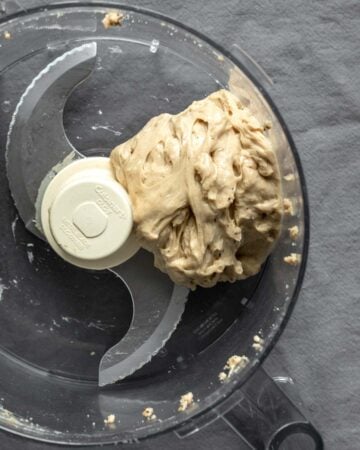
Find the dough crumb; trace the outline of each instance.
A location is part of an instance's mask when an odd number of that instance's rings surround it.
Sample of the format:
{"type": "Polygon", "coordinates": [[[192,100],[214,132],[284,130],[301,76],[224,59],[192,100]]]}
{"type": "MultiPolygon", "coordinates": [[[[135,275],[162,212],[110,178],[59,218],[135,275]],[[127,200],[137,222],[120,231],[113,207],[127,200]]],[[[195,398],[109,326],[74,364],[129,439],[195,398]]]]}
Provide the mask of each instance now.
{"type": "Polygon", "coordinates": [[[260,336],[256,335],[253,338],[253,342],[252,347],[257,351],[261,351],[263,350],[264,340],[260,336]]]}
{"type": "Polygon", "coordinates": [[[223,371],[218,374],[219,382],[223,382],[230,378],[233,374],[246,367],[246,366],[249,362],[249,359],[245,356],[233,355],[228,359],[223,371]]]}
{"type": "Polygon", "coordinates": [[[292,173],[290,173],[286,175],[282,178],[286,181],[291,181],[295,180],[295,175],[292,173]]]}
{"type": "Polygon", "coordinates": [[[300,263],[301,259],[301,255],[296,253],[292,253],[288,256],[284,257],[284,262],[288,264],[293,266],[297,266],[300,263]]]}
{"type": "Polygon", "coordinates": [[[103,26],[107,29],[116,26],[121,26],[124,18],[124,14],[122,12],[118,11],[109,11],[105,16],[102,21],[103,26]]]}
{"type": "Polygon", "coordinates": [[[296,224],[295,226],[288,228],[289,234],[291,239],[297,239],[297,238],[299,235],[299,228],[296,224]]]}
{"type": "Polygon", "coordinates": [[[294,214],[294,209],[292,201],[288,198],[285,198],[283,201],[283,206],[284,214],[293,216],[294,214]]]}
{"type": "Polygon", "coordinates": [[[217,54],[217,57],[218,61],[223,62],[224,60],[224,56],[220,54],[217,54]]]}
{"type": "Polygon", "coordinates": [[[224,366],[224,370],[228,370],[227,378],[231,377],[233,373],[236,373],[242,369],[246,367],[246,366],[249,362],[249,360],[246,356],[232,355],[227,361],[226,365],[224,366]]]}
{"type": "Polygon", "coordinates": [[[224,372],[220,372],[218,376],[218,377],[220,381],[221,382],[225,381],[227,378],[227,374],[224,372]]]}
{"type": "Polygon", "coordinates": [[[8,31],[6,31],[3,33],[4,39],[9,40],[13,37],[12,36],[10,32],[8,31]]]}
{"type": "Polygon", "coordinates": [[[104,418],[104,423],[107,425],[111,425],[115,423],[115,420],[116,418],[114,414],[110,414],[105,420],[104,418]]]}
{"type": "Polygon", "coordinates": [[[192,392],[188,392],[188,393],[181,396],[180,400],[180,404],[178,410],[180,412],[182,412],[189,408],[194,402],[193,394],[192,392]]]}
{"type": "Polygon", "coordinates": [[[150,421],[150,420],[154,420],[158,417],[154,414],[154,409],[151,407],[146,407],[142,413],[142,414],[146,419],[150,421]]]}

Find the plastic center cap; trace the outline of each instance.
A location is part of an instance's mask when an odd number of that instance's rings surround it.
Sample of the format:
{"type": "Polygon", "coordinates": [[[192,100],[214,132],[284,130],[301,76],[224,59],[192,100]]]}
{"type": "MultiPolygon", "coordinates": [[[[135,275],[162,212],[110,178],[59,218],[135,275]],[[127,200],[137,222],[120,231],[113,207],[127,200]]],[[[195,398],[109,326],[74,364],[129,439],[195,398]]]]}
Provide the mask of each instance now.
{"type": "Polygon", "coordinates": [[[124,243],[131,231],[132,222],[130,206],[127,199],[123,194],[123,188],[115,181],[104,179],[94,179],[80,174],[64,186],[55,198],[50,211],[50,228],[56,241],[66,252],[83,259],[98,259],[111,255],[124,243]]]}
{"type": "Polygon", "coordinates": [[[107,216],[102,211],[97,205],[96,203],[91,201],[92,202],[85,202],[78,206],[75,210],[73,216],[73,222],[76,227],[83,233],[85,237],[92,238],[98,236],[103,233],[107,226],[108,220],[107,216]]]}
{"type": "Polygon", "coordinates": [[[133,222],[131,204],[128,194],[115,178],[108,158],[89,158],[76,161],[62,169],[49,184],[44,195],[41,206],[41,213],[42,227],[45,235],[52,247],[66,260],[81,267],[100,269],[114,266],[126,260],[134,254],[140,246],[131,234],[133,222]]]}

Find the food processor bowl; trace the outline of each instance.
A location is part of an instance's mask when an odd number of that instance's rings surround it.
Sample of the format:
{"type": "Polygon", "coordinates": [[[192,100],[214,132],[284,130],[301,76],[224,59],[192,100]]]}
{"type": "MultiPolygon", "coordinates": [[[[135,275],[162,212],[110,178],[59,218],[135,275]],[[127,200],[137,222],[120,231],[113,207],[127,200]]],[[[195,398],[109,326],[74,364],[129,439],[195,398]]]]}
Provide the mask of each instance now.
{"type": "MultiPolygon", "coordinates": [[[[2,149],[0,187],[1,234],[0,259],[0,428],[35,440],[72,445],[85,445],[133,442],[176,428],[178,435],[184,436],[220,417],[237,426],[229,411],[244,398],[244,385],[254,397],[261,392],[250,383],[268,383],[259,368],[285,327],[298,295],[305,269],[309,236],[309,216],[305,182],[297,152],[284,122],[265,89],[266,80],[251,60],[235,46],[231,52],[220,47],[206,37],[182,24],[155,12],[111,3],[64,2],[46,7],[15,11],[0,20],[1,47],[0,70],[0,143],[2,149]],[[267,132],[277,156],[287,212],[284,216],[279,241],[259,274],[244,281],[219,284],[211,289],[199,288],[190,293],[182,320],[168,342],[149,363],[129,377],[116,384],[100,388],[98,384],[98,367],[103,353],[123,337],[131,323],[132,307],[129,294],[121,280],[108,271],[94,271],[76,268],[59,258],[46,243],[29,232],[19,217],[10,194],[5,169],[6,140],[14,110],[24,91],[38,73],[53,60],[71,49],[88,42],[97,42],[96,65],[92,75],[72,92],[65,105],[64,126],[69,139],[84,156],[108,156],[112,148],[136,134],[150,118],[163,112],[178,113],[196,99],[200,99],[221,88],[229,88],[262,122],[272,124],[267,132]],[[247,356],[249,363],[222,383],[218,378],[231,355],[247,356]],[[111,9],[121,10],[124,15],[122,25],[105,29],[101,21],[111,9]],[[184,411],[179,411],[179,399],[189,391],[194,394],[194,404],[184,411]],[[153,408],[157,420],[147,420],[142,413],[148,407],[153,408]],[[288,228],[298,226],[297,239],[291,238],[288,228]],[[293,254],[292,265],[283,259],[293,254]]],[[[291,409],[282,396],[276,391],[277,405],[291,409]]],[[[290,415],[275,423],[279,430],[290,415]]],[[[306,423],[305,419],[298,412],[296,422],[306,423]]],[[[19,171],[27,172],[25,166],[19,160],[19,171]]],[[[314,428],[303,426],[316,437],[314,428]]]]}

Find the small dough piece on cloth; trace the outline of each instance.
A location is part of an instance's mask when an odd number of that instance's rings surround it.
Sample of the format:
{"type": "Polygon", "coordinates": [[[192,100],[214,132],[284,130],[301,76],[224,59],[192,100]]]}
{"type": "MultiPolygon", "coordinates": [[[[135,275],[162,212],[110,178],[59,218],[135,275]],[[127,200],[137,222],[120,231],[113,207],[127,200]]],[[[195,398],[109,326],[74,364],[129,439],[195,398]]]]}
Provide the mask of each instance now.
{"type": "Polygon", "coordinates": [[[143,247],[153,253],[155,266],[167,273],[175,283],[192,288],[197,286],[210,287],[221,281],[237,281],[258,273],[279,234],[282,215],[281,185],[276,158],[264,128],[248,109],[242,106],[238,98],[226,90],[219,90],[202,100],[193,102],[188,108],[176,115],[162,114],[151,119],[138,134],[112,151],[111,162],[117,179],[127,191],[132,201],[135,229],[143,247]]]}

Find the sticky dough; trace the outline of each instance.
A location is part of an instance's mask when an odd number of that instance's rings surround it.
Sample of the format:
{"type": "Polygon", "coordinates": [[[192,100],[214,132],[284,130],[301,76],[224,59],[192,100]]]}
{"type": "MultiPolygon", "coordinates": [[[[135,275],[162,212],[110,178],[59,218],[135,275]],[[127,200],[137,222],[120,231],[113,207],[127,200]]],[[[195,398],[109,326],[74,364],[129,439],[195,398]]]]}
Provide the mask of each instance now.
{"type": "Polygon", "coordinates": [[[282,213],[281,189],[276,158],[263,126],[235,96],[226,90],[219,90],[202,100],[193,102],[188,108],[176,115],[162,114],[151,119],[138,134],[112,151],[111,161],[117,179],[125,188],[132,200],[135,230],[143,246],[154,254],[156,267],[167,273],[175,283],[192,288],[196,286],[210,287],[221,281],[233,281],[246,278],[257,273],[269,253],[279,233],[282,213]]]}

